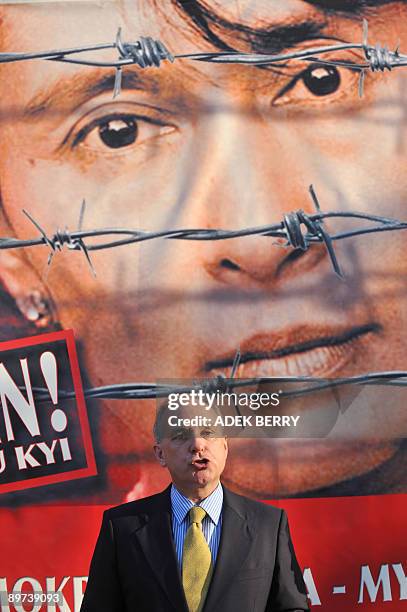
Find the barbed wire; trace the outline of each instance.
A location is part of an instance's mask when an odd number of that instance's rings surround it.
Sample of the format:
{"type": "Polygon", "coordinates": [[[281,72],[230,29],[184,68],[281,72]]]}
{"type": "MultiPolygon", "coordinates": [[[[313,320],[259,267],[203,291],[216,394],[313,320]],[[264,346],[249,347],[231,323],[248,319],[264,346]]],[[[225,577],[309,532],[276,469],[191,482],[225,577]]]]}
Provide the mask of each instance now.
{"type": "MultiPolygon", "coordinates": [[[[140,400],[164,398],[172,394],[189,393],[194,390],[201,390],[205,393],[227,392],[233,389],[265,384],[279,385],[305,383],[312,386],[307,386],[290,391],[283,391],[279,394],[280,398],[292,398],[349,385],[390,386],[407,387],[407,371],[385,371],[374,373],[368,373],[356,376],[332,379],[325,379],[303,376],[296,377],[290,376],[243,378],[228,378],[221,374],[212,379],[201,381],[193,381],[189,384],[178,384],[142,382],[119,383],[84,389],[84,396],[89,399],[140,400]]],[[[51,401],[48,388],[32,387],[36,400],[40,403],[51,401]]],[[[61,400],[76,399],[76,392],[59,389],[58,393],[61,400]]]]}
{"type": "MultiPolygon", "coordinates": [[[[192,402],[192,391],[204,394],[221,394],[218,398],[223,406],[223,394],[229,394],[238,388],[273,384],[275,388],[284,384],[292,384],[303,383],[307,385],[290,391],[278,390],[279,399],[294,399],[298,397],[332,389],[335,394],[335,401],[339,402],[335,390],[346,385],[365,385],[394,386],[403,387],[407,386],[407,371],[387,371],[376,373],[368,373],[356,376],[331,379],[324,379],[307,376],[289,376],[267,377],[236,378],[242,356],[239,347],[235,354],[228,378],[223,372],[209,379],[191,380],[184,384],[158,383],[130,383],[112,384],[84,389],[84,396],[89,399],[138,400],[167,398],[167,402],[173,395],[190,394],[192,402]]],[[[38,403],[50,402],[50,393],[48,388],[38,387],[31,387],[38,403]]],[[[59,399],[64,400],[76,399],[76,392],[58,389],[59,399]]],[[[238,417],[242,416],[238,401],[231,403],[238,417]]],[[[219,414],[219,407],[216,403],[215,409],[219,414]]],[[[204,395],[201,401],[206,401],[204,395]]],[[[346,410],[341,407],[341,413],[346,410]]],[[[228,400],[228,407],[230,404],[229,395],[228,400]]],[[[246,427],[243,422],[242,429],[246,427]]],[[[245,394],[251,396],[254,394],[245,394]]]]}
{"type": "Polygon", "coordinates": [[[393,51],[378,43],[373,46],[368,43],[368,21],[363,19],[363,38],[361,43],[342,43],[326,46],[321,46],[280,54],[264,54],[233,51],[172,54],[162,42],[149,37],[142,37],[135,42],[125,42],[122,38],[121,28],[119,28],[114,42],[46,51],[0,53],[0,63],[7,63],[32,60],[42,60],[116,69],[113,94],[114,98],[120,94],[123,67],[135,65],[143,69],[150,67],[159,67],[163,61],[187,60],[220,64],[244,64],[254,66],[285,66],[288,61],[297,60],[327,66],[343,67],[360,72],[359,87],[359,95],[363,96],[364,81],[366,71],[378,72],[407,66],[407,55],[400,53],[399,46],[393,51]],[[114,61],[93,60],[76,57],[84,54],[104,51],[110,49],[118,50],[118,59],[114,61]],[[358,62],[338,59],[323,59],[326,54],[345,51],[362,51],[363,55],[358,62]]]}
{"type": "Polygon", "coordinates": [[[64,230],[58,229],[54,235],[48,236],[42,226],[25,209],[23,212],[38,230],[42,236],[32,239],[0,238],[0,250],[43,246],[47,246],[50,251],[47,263],[49,267],[56,252],[66,247],[70,250],[82,251],[94,275],[96,275],[90,256],[90,252],[123,246],[161,238],[181,240],[205,241],[235,239],[247,236],[258,236],[271,237],[284,240],[285,244],[278,243],[278,246],[285,246],[298,250],[307,251],[312,244],[321,243],[325,245],[334,271],[340,278],[344,276],[334,249],[334,242],[345,239],[367,234],[407,229],[407,223],[394,219],[365,213],[346,211],[322,212],[316,193],[312,185],[309,186],[309,192],[316,210],[315,214],[307,214],[302,209],[286,214],[281,222],[273,224],[234,230],[197,228],[150,231],[122,228],[106,228],[90,230],[82,230],[85,208],[85,200],[82,203],[77,231],[70,232],[66,226],[64,230]],[[328,219],[338,219],[336,218],[371,221],[372,225],[330,234],[323,224],[328,219]],[[85,239],[109,237],[108,241],[90,244],[85,239]]]}

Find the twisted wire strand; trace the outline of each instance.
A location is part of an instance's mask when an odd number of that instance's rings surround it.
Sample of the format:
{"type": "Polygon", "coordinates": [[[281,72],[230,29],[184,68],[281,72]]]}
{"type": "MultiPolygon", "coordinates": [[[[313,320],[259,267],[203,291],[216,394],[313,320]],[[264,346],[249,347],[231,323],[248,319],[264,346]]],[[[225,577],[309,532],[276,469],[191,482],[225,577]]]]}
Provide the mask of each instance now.
{"type": "Polygon", "coordinates": [[[407,66],[407,55],[400,53],[398,48],[392,51],[378,43],[373,46],[368,43],[368,23],[363,20],[363,43],[343,43],[300,50],[288,53],[276,54],[268,54],[248,53],[236,51],[172,54],[162,42],[149,37],[142,37],[135,42],[126,42],[122,40],[121,28],[119,28],[115,42],[71,48],[39,52],[19,53],[0,53],[0,63],[7,63],[30,60],[42,60],[62,62],[97,67],[116,68],[113,98],[121,92],[122,70],[125,66],[136,65],[140,68],[159,67],[163,61],[187,60],[220,64],[243,64],[257,66],[281,65],[294,59],[331,66],[344,67],[360,72],[359,95],[363,96],[363,86],[366,71],[378,72],[407,66]],[[118,53],[118,60],[108,61],[79,58],[81,54],[103,51],[114,48],[118,53]],[[357,62],[335,59],[324,59],[323,55],[343,51],[362,51],[364,56],[357,62]]]}
{"type": "MultiPolygon", "coordinates": [[[[221,374],[209,381],[199,381],[184,385],[176,384],[167,384],[136,382],[113,384],[84,389],[85,398],[121,400],[138,400],[164,398],[173,393],[180,394],[202,389],[206,393],[225,392],[240,388],[264,384],[280,385],[285,384],[304,384],[308,385],[289,391],[283,391],[279,394],[280,398],[293,398],[350,385],[386,386],[407,387],[407,371],[385,371],[328,380],[312,377],[290,377],[292,376],[245,378],[227,378],[221,374]]],[[[38,387],[32,387],[36,400],[40,403],[51,401],[48,388],[38,387]]],[[[64,400],[75,399],[75,391],[70,391],[58,389],[59,398],[64,400]]],[[[24,391],[24,386],[19,388],[24,391]]]]}
{"type": "Polygon", "coordinates": [[[118,228],[106,228],[91,230],[82,230],[85,207],[85,201],[82,202],[78,230],[70,232],[66,226],[64,230],[58,229],[54,235],[49,236],[38,222],[25,209],[23,212],[40,233],[40,237],[30,239],[8,238],[0,238],[0,250],[41,246],[48,246],[50,253],[48,259],[49,266],[57,251],[61,251],[64,247],[74,251],[82,251],[94,275],[96,275],[90,256],[90,252],[124,246],[160,238],[182,240],[202,241],[234,239],[249,236],[258,236],[271,237],[284,240],[284,246],[305,251],[318,242],[324,244],[331,261],[333,269],[338,276],[343,278],[343,274],[334,249],[334,242],[367,234],[407,229],[407,222],[375,215],[350,211],[322,212],[315,190],[311,184],[309,191],[317,212],[309,215],[302,210],[295,211],[285,215],[283,221],[269,225],[232,230],[199,228],[162,230],[158,231],[143,231],[138,229],[118,228]],[[373,225],[330,234],[324,226],[325,220],[337,218],[369,221],[373,225]],[[90,245],[85,239],[109,237],[109,240],[90,245]]]}

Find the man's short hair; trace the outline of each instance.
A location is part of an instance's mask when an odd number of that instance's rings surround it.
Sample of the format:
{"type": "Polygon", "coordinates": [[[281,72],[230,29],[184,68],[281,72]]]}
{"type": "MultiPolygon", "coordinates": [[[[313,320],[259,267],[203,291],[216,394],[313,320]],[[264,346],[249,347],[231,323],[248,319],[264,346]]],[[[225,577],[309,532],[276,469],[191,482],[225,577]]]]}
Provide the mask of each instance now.
{"type": "Polygon", "coordinates": [[[153,432],[154,438],[157,443],[161,442],[163,438],[163,434],[165,430],[165,416],[168,411],[168,404],[164,401],[157,407],[155,419],[153,427],[153,432]]]}

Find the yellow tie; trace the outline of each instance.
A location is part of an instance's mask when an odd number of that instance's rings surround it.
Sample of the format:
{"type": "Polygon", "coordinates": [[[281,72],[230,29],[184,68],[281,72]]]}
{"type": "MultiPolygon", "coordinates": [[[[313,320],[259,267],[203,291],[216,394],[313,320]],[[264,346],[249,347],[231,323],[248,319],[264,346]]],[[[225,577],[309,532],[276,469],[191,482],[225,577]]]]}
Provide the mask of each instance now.
{"type": "Polygon", "coordinates": [[[188,606],[190,612],[200,612],[203,607],[210,582],[213,568],[212,563],[211,553],[202,531],[202,521],[206,515],[205,510],[198,506],[194,506],[189,510],[190,524],[185,537],[183,548],[182,573],[182,582],[188,606]]]}

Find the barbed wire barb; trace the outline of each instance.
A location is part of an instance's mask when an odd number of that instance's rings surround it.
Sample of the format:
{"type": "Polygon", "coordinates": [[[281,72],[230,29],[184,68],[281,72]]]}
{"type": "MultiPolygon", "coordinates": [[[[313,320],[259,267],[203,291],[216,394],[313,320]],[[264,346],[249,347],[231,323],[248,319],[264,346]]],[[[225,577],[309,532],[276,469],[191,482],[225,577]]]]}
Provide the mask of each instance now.
{"type": "MultiPolygon", "coordinates": [[[[343,279],[344,277],[335,253],[333,242],[328,232],[326,232],[323,226],[323,218],[319,221],[315,221],[314,224],[316,231],[320,234],[322,238],[326,248],[335,272],[339,278],[343,279]]],[[[312,183],[309,188],[309,191],[317,212],[317,213],[322,214],[321,207],[314,189],[312,183]]],[[[313,229],[311,225],[307,225],[309,222],[307,218],[305,218],[304,221],[307,226],[310,231],[313,229]]]]}
{"type": "Polygon", "coordinates": [[[230,374],[230,379],[234,379],[241,361],[241,354],[240,347],[238,347],[238,348],[235,355],[230,374]]]}
{"type": "MultiPolygon", "coordinates": [[[[69,250],[80,250],[84,255],[88,263],[94,277],[96,277],[96,273],[89,254],[88,248],[81,237],[76,236],[74,237],[69,231],[67,225],[62,232],[59,228],[56,233],[50,239],[42,227],[33,217],[29,212],[23,209],[23,212],[34,226],[36,227],[41,234],[43,239],[43,243],[49,247],[50,251],[47,262],[47,269],[51,264],[56,251],[62,251],[63,246],[66,245],[69,250]]],[[[78,226],[78,234],[82,233],[82,229],[85,211],[86,209],[86,202],[84,199],[81,205],[78,226]]],[[[0,240],[0,249],[2,248],[0,240]]],[[[35,244],[39,244],[37,241],[35,244]]]]}

